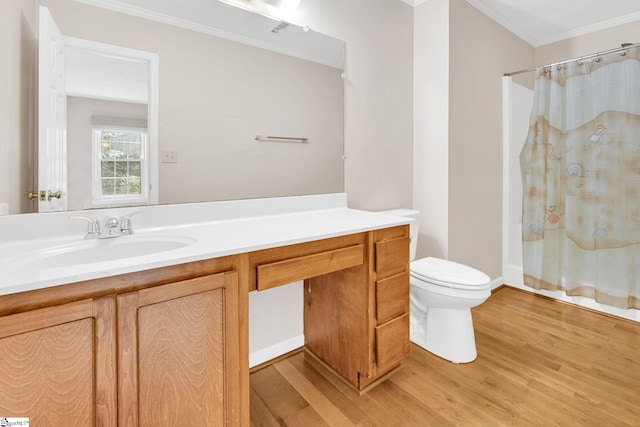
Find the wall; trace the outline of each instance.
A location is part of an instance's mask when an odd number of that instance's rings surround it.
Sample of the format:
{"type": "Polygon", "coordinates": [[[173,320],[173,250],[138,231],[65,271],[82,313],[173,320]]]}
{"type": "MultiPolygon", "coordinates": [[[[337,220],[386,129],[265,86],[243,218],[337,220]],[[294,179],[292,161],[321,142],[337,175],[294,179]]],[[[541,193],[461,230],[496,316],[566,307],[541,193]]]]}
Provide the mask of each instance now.
{"type": "Polygon", "coordinates": [[[4,211],[2,204],[8,203],[8,213],[30,212],[35,202],[29,202],[25,195],[30,191],[35,190],[33,186],[33,176],[30,172],[33,160],[30,149],[33,143],[34,135],[33,123],[35,118],[36,88],[36,77],[35,22],[33,18],[35,13],[35,5],[33,1],[21,0],[3,0],[0,4],[0,77],[2,92],[0,99],[0,215],[4,211]]]}
{"type": "Polygon", "coordinates": [[[416,162],[414,204],[431,219],[420,222],[423,229],[433,228],[419,237],[430,239],[419,251],[420,256],[431,255],[440,256],[478,268],[494,279],[501,277],[502,209],[502,93],[501,78],[505,72],[530,66],[534,58],[533,48],[463,0],[429,0],[416,8],[415,22],[416,46],[416,72],[415,78],[416,96],[425,97],[427,87],[437,88],[439,105],[426,106],[416,99],[414,151],[422,167],[428,167],[430,161],[447,162],[447,166],[437,165],[427,175],[419,170],[416,162]],[[438,37],[447,47],[448,57],[441,52],[437,58],[429,46],[430,37],[438,37]],[[442,26],[441,20],[448,22],[448,34],[444,36],[442,26]],[[424,70],[429,67],[441,67],[449,72],[424,70]],[[418,117],[424,119],[430,128],[425,130],[418,117]],[[437,225],[431,224],[432,218],[437,221],[437,225]],[[446,94],[440,91],[446,87],[446,94]],[[442,100],[446,95],[448,102],[442,100]]]}
{"type": "Polygon", "coordinates": [[[414,139],[413,162],[414,167],[413,208],[421,212],[417,253],[418,258],[429,256],[448,258],[449,208],[449,128],[447,124],[449,120],[449,0],[429,0],[414,9],[414,139]]]}
{"type": "MultiPolygon", "coordinates": [[[[0,3],[0,57],[9,59],[0,63],[0,82],[4,88],[13,88],[19,87],[19,81],[14,70],[10,69],[7,65],[15,61],[11,42],[15,42],[17,30],[16,25],[12,23],[16,14],[14,13],[15,2],[6,2],[0,3]]],[[[7,92],[0,99],[0,182],[4,183],[18,179],[18,174],[10,169],[11,161],[16,161],[15,154],[9,152],[11,148],[9,141],[14,139],[15,126],[10,125],[16,121],[11,112],[11,105],[17,101],[16,89],[7,92]]],[[[10,193],[8,185],[1,185],[0,190],[0,203],[15,205],[14,195],[10,193]]]]}
{"type": "Polygon", "coordinates": [[[303,282],[296,282],[291,284],[249,294],[249,344],[250,350],[249,361],[251,368],[304,345],[303,308],[304,301],[303,290],[303,282]]]}
{"type": "Polygon", "coordinates": [[[502,75],[506,72],[527,67],[533,62],[534,48],[463,0],[451,0],[450,53],[450,116],[449,187],[450,191],[449,208],[449,258],[482,270],[492,278],[501,277],[502,215],[502,75]]]}

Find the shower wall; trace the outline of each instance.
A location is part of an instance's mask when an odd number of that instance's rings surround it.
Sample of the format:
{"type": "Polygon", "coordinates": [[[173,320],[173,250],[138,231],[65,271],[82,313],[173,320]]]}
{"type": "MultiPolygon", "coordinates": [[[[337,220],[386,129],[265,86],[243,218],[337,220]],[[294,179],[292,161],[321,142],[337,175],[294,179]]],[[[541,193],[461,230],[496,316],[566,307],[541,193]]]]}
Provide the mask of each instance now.
{"type": "Polygon", "coordinates": [[[503,195],[504,199],[503,208],[503,278],[506,284],[523,287],[522,246],[521,236],[522,232],[522,186],[520,174],[519,155],[528,132],[529,122],[529,117],[533,99],[533,91],[513,81],[511,77],[503,77],[503,126],[503,139],[504,143],[503,152],[503,195]]]}

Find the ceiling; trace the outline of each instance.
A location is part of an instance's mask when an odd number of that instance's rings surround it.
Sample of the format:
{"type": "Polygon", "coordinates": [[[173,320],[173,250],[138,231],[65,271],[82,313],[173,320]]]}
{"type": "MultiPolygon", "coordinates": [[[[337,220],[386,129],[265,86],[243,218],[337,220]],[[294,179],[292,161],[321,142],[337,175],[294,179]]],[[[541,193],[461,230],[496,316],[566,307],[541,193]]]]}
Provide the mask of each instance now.
{"type": "MultiPolygon", "coordinates": [[[[530,44],[536,47],[626,23],[640,20],[640,0],[465,0],[469,3],[530,44]]],[[[428,0],[401,0],[415,7],[428,0]]],[[[625,42],[640,42],[640,40],[625,40],[625,42]]]]}

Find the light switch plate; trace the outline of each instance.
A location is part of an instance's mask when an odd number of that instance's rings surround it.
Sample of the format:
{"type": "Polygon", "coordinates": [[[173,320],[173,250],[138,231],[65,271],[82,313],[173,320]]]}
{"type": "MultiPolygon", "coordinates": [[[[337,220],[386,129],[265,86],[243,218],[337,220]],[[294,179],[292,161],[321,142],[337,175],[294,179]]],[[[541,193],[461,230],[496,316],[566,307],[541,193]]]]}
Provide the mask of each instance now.
{"type": "Polygon", "coordinates": [[[178,161],[178,151],[176,150],[161,150],[160,156],[162,164],[163,163],[177,163],[178,161]]]}

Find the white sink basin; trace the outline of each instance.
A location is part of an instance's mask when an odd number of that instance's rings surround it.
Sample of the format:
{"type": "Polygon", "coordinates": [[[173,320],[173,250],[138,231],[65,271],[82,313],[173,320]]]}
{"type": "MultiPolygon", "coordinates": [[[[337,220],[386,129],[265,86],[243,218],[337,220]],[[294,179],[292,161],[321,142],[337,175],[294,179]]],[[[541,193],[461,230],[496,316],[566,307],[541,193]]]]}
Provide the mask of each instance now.
{"type": "Polygon", "coordinates": [[[28,265],[38,269],[57,268],[117,260],[127,258],[150,255],[174,250],[186,247],[196,242],[196,238],[180,236],[145,236],[132,235],[106,239],[86,240],[53,246],[26,254],[19,263],[23,267],[28,265]]]}

